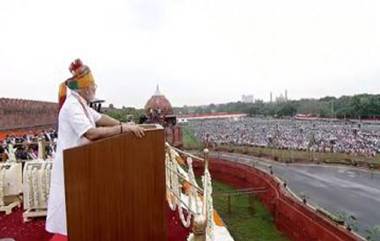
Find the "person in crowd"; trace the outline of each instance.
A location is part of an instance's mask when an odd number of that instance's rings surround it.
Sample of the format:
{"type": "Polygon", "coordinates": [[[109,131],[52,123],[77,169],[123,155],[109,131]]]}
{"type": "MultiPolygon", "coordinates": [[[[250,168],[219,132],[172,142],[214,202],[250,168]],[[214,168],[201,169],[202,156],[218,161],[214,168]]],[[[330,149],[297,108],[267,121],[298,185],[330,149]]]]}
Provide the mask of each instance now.
{"type": "Polygon", "coordinates": [[[249,145],[251,146],[272,147],[280,149],[290,149],[304,151],[308,150],[318,152],[334,152],[373,156],[380,152],[380,125],[368,124],[360,124],[359,130],[354,122],[353,124],[337,121],[304,121],[288,119],[254,118],[243,118],[236,121],[227,119],[196,121],[189,122],[190,127],[194,130],[195,136],[204,142],[217,144],[249,145]]]}

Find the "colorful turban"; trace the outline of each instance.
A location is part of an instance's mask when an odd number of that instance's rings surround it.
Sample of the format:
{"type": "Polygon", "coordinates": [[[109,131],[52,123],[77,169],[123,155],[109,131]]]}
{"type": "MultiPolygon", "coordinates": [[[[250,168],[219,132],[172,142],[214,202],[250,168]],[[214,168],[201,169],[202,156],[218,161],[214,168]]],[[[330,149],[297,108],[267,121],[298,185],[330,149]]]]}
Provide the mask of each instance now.
{"type": "Polygon", "coordinates": [[[71,63],[69,69],[73,76],[62,83],[60,84],[59,89],[59,108],[60,110],[66,98],[67,90],[68,87],[71,90],[76,90],[80,89],[87,88],[95,84],[95,82],[91,72],[88,66],[84,65],[80,59],[76,59],[75,61],[71,63]]]}

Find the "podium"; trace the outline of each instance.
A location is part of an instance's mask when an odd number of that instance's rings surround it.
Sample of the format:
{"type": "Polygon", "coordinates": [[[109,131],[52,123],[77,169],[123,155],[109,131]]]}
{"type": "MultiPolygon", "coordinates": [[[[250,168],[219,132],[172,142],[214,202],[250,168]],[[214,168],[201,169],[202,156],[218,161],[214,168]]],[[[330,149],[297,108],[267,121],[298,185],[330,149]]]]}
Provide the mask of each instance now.
{"type": "Polygon", "coordinates": [[[64,150],[64,168],[68,237],[69,241],[167,241],[166,210],[165,154],[164,129],[158,125],[143,125],[146,135],[142,138],[137,138],[132,133],[127,133],[100,140],[81,146],[64,150]]]}

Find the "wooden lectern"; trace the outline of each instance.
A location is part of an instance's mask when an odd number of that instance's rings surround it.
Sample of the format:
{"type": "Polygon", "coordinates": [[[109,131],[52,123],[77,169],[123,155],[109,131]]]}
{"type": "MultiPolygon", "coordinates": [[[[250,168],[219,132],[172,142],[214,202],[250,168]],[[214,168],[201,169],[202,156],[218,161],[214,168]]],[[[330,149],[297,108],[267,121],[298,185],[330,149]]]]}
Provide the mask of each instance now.
{"type": "Polygon", "coordinates": [[[65,183],[68,237],[69,241],[167,241],[166,215],[165,156],[164,130],[160,125],[143,125],[146,135],[140,139],[129,133],[116,136],[93,142],[89,144],[70,149],[64,151],[64,171],[65,183]]]}

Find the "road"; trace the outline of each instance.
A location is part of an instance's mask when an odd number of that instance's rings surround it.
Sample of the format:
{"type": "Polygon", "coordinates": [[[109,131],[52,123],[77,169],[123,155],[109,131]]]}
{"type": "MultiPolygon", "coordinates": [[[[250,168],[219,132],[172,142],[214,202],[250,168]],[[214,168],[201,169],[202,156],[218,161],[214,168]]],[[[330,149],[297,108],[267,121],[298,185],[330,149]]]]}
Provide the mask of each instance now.
{"type": "Polygon", "coordinates": [[[250,165],[253,165],[258,168],[269,171],[269,166],[272,166],[273,173],[288,184],[288,187],[299,196],[305,195],[309,203],[317,207],[321,207],[333,214],[341,213],[354,216],[358,222],[359,234],[366,235],[365,230],[380,224],[380,172],[372,172],[367,170],[350,167],[340,166],[315,165],[307,164],[284,164],[272,161],[260,160],[254,157],[246,155],[231,153],[211,153],[211,156],[217,157],[250,165]]]}

